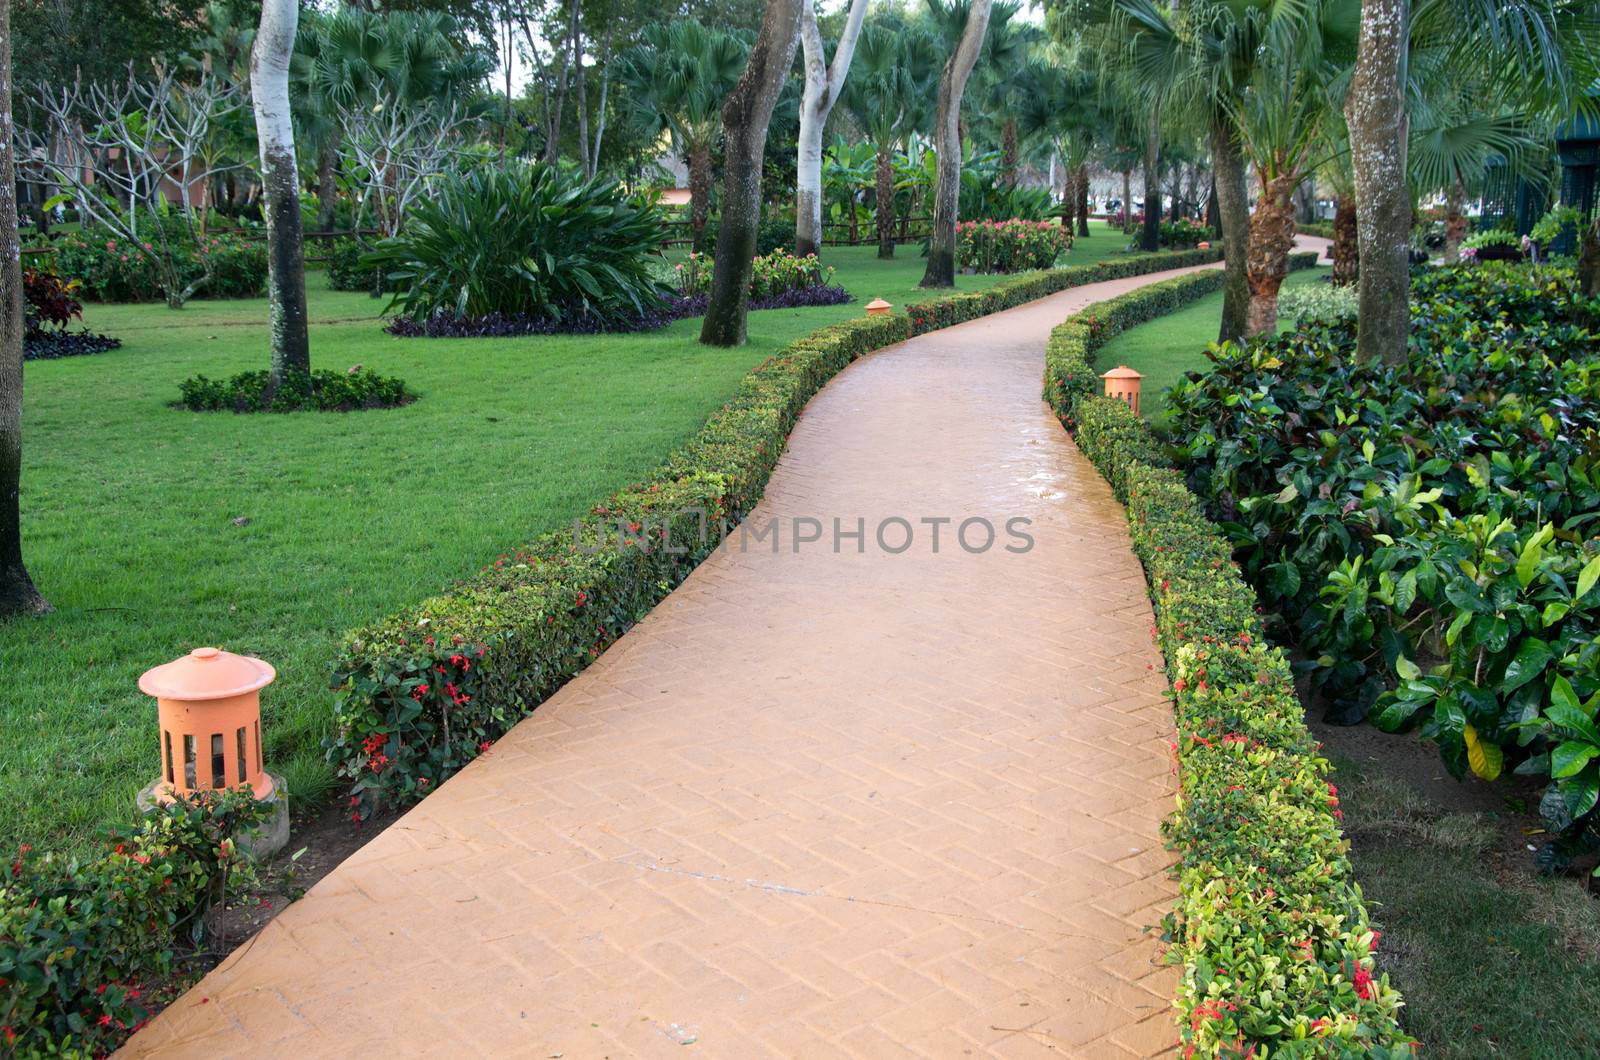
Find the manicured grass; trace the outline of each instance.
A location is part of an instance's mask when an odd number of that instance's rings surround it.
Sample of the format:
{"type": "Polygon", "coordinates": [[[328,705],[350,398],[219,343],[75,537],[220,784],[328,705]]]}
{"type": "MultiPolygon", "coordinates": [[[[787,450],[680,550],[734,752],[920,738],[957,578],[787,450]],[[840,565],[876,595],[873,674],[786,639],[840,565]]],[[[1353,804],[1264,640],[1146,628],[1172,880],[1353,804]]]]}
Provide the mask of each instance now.
{"type": "MultiPolygon", "coordinates": [[[[615,489],[644,475],[724,401],[743,374],[782,345],[822,325],[861,314],[863,302],[880,295],[898,306],[915,297],[924,262],[914,245],[879,263],[874,248],[830,248],[824,255],[858,299],[850,305],[752,313],[749,346],[730,351],[696,344],[698,319],[642,335],[458,340],[393,340],[378,328],[379,300],[327,290],[321,273],[312,277],[313,363],[339,369],[358,363],[406,379],[423,397],[404,409],[346,414],[202,415],[172,409],[179,380],[199,372],[215,377],[266,365],[265,301],[197,302],[177,313],[160,306],[91,306],[85,323],[125,340],[114,353],[27,365],[23,535],[30,570],[57,611],[46,617],[0,625],[0,670],[6,690],[0,717],[0,848],[22,839],[49,850],[75,847],[101,825],[129,819],[136,790],[157,775],[154,705],[135,688],[141,671],[204,643],[262,656],[278,667],[280,677],[263,695],[269,765],[301,796],[321,796],[332,782],[319,747],[331,710],[327,667],[343,632],[439,591],[537,533],[564,525],[615,489]]],[[[1072,252],[1073,265],[1121,252],[1121,239],[1090,238],[1072,252]]],[[[986,287],[1003,277],[962,276],[957,289],[986,287]]]]}
{"type": "Polygon", "coordinates": [[[1383,933],[1379,959],[1407,1000],[1402,1023],[1420,1041],[1423,1057],[1574,1058],[1600,1056],[1600,1031],[1593,1018],[1600,1001],[1600,922],[1595,918],[1594,901],[1574,879],[1540,879],[1528,872],[1525,853],[1505,854],[1501,834],[1507,826],[1491,813],[1451,811],[1412,789],[1404,778],[1380,767],[1361,767],[1336,759],[1338,784],[1358,878],[1374,909],[1373,922],[1383,933]]]}
{"type": "MultiPolygon", "coordinates": [[[[1216,340],[1224,295],[1218,291],[1179,311],[1133,328],[1112,340],[1098,351],[1096,362],[1102,371],[1122,364],[1141,372],[1141,412],[1147,420],[1164,414],[1166,392],[1189,371],[1206,371],[1211,363],[1204,357],[1207,346],[1216,340]]],[[[1285,281],[1285,288],[1323,281],[1332,271],[1326,267],[1291,272],[1285,281]]],[[[1292,321],[1280,321],[1280,327],[1287,327],[1292,321]]]]}

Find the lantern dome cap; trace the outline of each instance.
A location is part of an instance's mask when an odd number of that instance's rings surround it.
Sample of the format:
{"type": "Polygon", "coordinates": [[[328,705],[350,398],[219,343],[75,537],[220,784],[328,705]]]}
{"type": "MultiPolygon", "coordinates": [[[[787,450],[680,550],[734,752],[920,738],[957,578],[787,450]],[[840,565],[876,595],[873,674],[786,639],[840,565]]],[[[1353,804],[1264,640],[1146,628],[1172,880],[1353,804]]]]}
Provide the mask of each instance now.
{"type": "Polygon", "coordinates": [[[1142,379],[1141,374],[1125,365],[1120,365],[1102,374],[1102,378],[1109,379],[1142,379]]]}
{"type": "Polygon", "coordinates": [[[258,658],[238,655],[212,647],[201,647],[178,659],[149,669],[139,679],[139,689],[152,697],[185,701],[199,701],[230,698],[258,690],[275,680],[275,668],[258,658]]]}
{"type": "Polygon", "coordinates": [[[876,298],[865,306],[866,310],[885,309],[892,308],[892,304],[881,298],[876,298]]]}

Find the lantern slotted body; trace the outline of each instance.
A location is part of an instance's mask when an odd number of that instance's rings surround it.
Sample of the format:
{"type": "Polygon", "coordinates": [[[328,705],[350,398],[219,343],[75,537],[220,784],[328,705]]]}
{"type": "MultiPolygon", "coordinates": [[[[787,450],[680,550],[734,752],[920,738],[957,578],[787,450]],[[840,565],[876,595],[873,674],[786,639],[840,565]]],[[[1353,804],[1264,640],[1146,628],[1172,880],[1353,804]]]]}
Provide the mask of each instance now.
{"type": "Polygon", "coordinates": [[[259,659],[204,646],[183,657],[145,672],[139,680],[140,691],[157,698],[161,771],[154,796],[162,802],[207,791],[248,788],[257,799],[266,800],[274,795],[274,781],[264,768],[258,691],[276,678],[274,667],[259,659]]]}
{"type": "Polygon", "coordinates": [[[1140,391],[1142,375],[1129,367],[1121,365],[1103,374],[1105,396],[1122,401],[1128,405],[1135,416],[1140,414],[1140,391]]]}

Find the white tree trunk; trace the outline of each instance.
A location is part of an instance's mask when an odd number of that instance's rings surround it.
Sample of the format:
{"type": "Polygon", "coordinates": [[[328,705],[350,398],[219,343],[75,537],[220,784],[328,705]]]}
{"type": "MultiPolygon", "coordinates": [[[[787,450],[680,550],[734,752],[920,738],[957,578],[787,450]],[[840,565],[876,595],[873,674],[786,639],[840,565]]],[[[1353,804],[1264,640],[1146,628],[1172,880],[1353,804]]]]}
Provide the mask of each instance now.
{"type": "Polygon", "coordinates": [[[259,147],[269,254],[269,309],[272,387],[275,391],[289,372],[308,372],[310,368],[299,187],[289,90],[289,64],[297,30],[298,0],[263,0],[261,21],[251,55],[250,79],[259,147]]]}
{"type": "Polygon", "coordinates": [[[867,8],[867,0],[853,0],[831,67],[825,66],[823,43],[811,2],[802,3],[800,35],[804,54],[804,92],[801,106],[797,158],[796,217],[796,254],[820,254],[822,245],[822,205],[821,174],[823,133],[831,110],[842,92],[867,8]]]}

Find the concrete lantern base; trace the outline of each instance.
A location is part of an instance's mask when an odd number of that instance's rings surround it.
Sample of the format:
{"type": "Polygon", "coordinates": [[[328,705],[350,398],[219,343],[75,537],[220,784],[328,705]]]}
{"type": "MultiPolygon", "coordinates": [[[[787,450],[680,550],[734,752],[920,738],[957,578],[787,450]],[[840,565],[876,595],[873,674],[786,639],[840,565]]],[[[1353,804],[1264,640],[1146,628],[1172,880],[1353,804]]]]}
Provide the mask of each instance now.
{"type": "MultiPolygon", "coordinates": [[[[239,849],[257,862],[268,860],[287,846],[290,834],[289,797],[285,780],[281,776],[268,774],[272,784],[272,791],[263,801],[270,803],[270,815],[264,823],[235,838],[239,849]]],[[[165,783],[158,779],[139,792],[136,801],[141,812],[148,813],[159,806],[158,793],[165,783]]]]}

